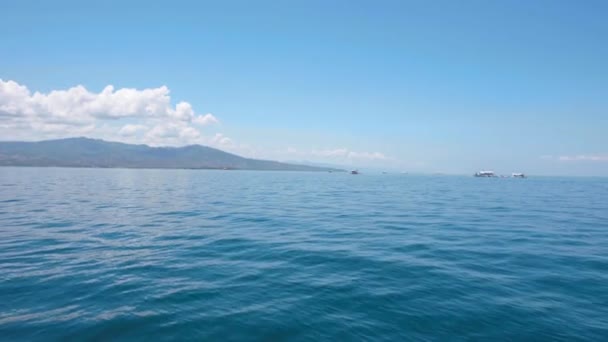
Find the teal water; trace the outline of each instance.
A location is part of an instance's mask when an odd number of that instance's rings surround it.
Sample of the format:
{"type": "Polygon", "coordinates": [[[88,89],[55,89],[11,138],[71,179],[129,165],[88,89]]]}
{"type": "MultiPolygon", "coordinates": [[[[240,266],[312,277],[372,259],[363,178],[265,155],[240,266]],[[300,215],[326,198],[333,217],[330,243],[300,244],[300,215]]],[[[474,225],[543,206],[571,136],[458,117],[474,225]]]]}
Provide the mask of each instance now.
{"type": "Polygon", "coordinates": [[[599,341],[608,339],[608,178],[575,178],[483,179],[461,176],[359,175],[328,173],[34,168],[0,168],[0,340],[96,340],[311,341],[494,340],[599,341]]]}

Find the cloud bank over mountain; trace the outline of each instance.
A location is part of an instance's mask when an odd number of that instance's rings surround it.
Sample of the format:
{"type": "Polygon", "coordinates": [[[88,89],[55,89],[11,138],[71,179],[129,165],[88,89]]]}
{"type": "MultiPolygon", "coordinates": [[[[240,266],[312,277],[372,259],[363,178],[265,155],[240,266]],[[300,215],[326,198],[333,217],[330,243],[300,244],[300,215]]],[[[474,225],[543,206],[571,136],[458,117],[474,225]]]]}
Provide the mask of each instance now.
{"type": "Polygon", "coordinates": [[[82,135],[155,145],[221,144],[222,140],[215,139],[215,134],[204,134],[203,127],[218,124],[219,120],[212,114],[197,114],[189,102],[179,102],[174,107],[171,103],[170,90],[166,86],[144,89],[122,88],[116,89],[110,84],[97,94],[80,85],[64,90],[53,90],[47,93],[32,92],[25,86],[11,80],[5,81],[0,78],[0,135],[5,139],[33,140],[46,138],[82,135]]]}
{"type": "MultiPolygon", "coordinates": [[[[236,142],[222,132],[218,132],[220,120],[211,113],[199,114],[189,102],[179,102],[173,106],[169,88],[165,86],[144,89],[105,87],[99,92],[92,91],[81,85],[65,89],[53,90],[46,93],[32,90],[16,81],[0,79],[0,140],[23,140],[28,141],[82,136],[129,143],[146,144],[152,146],[180,146],[196,144],[211,146],[250,157],[257,157],[287,160],[296,157],[323,161],[346,162],[384,162],[393,160],[382,153],[376,152],[353,151],[345,147],[320,149],[301,148],[297,150],[289,148],[281,153],[261,149],[245,144],[236,142]]],[[[275,142],[279,145],[289,142],[275,142]]]]}

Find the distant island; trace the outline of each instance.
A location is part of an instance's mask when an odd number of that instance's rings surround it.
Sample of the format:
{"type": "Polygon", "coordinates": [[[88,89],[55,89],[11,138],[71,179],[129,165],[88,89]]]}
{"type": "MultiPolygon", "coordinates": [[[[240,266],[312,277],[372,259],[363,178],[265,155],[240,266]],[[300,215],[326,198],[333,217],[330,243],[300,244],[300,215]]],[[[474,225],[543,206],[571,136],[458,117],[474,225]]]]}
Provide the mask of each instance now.
{"type": "Polygon", "coordinates": [[[243,157],[206,146],[194,145],[179,147],[151,147],[147,145],[138,145],[107,141],[80,137],[36,142],[0,142],[0,166],[75,167],[100,168],[150,168],[173,169],[222,169],[245,170],[292,171],[345,171],[340,169],[285,163],[275,161],[251,159],[243,157]]]}

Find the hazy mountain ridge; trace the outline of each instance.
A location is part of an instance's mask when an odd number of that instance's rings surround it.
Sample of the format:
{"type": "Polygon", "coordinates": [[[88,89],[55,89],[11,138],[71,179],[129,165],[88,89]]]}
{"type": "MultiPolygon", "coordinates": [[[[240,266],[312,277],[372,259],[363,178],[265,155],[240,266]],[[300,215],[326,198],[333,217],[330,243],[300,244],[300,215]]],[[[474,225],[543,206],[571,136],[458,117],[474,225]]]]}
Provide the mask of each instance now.
{"type": "Polygon", "coordinates": [[[73,167],[126,168],[156,168],[219,169],[268,170],[313,171],[327,171],[336,169],[293,164],[264,160],[250,159],[209,147],[200,145],[192,145],[181,147],[151,147],[147,145],[137,145],[86,138],[69,138],[34,142],[0,142],[0,166],[50,166],[73,167]]]}

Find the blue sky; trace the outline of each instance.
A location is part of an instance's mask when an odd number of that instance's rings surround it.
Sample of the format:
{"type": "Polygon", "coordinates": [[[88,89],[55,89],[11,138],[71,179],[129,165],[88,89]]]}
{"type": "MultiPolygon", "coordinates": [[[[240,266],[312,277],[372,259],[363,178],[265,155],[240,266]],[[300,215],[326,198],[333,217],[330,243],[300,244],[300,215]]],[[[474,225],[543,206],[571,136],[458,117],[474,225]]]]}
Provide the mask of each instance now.
{"type": "Polygon", "coordinates": [[[160,145],[203,143],[248,156],[284,160],[305,160],[417,172],[471,173],[480,169],[493,169],[502,173],[520,171],[535,174],[608,175],[608,3],[604,1],[180,1],[151,3],[147,1],[107,1],[91,4],[75,1],[0,1],[3,23],[0,32],[0,78],[4,84],[0,97],[0,138],[32,140],[77,135],[160,145]],[[114,86],[108,97],[99,96],[108,84],[114,86]],[[140,113],[148,101],[156,110],[140,113]],[[84,105],[86,101],[95,101],[95,111],[84,105]],[[28,94],[14,95],[26,86],[28,94]],[[144,92],[166,86],[166,91],[144,92]],[[134,92],[119,92],[124,88],[138,90],[134,92]],[[116,115],[101,114],[102,108],[116,115]],[[69,91],[80,84],[83,90],[69,91]]]}

